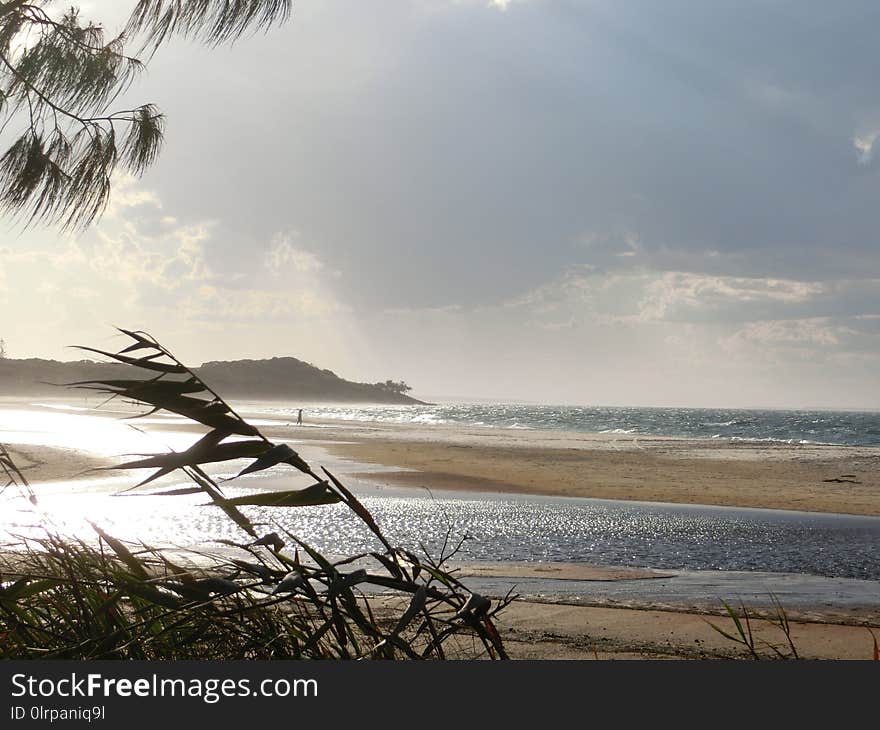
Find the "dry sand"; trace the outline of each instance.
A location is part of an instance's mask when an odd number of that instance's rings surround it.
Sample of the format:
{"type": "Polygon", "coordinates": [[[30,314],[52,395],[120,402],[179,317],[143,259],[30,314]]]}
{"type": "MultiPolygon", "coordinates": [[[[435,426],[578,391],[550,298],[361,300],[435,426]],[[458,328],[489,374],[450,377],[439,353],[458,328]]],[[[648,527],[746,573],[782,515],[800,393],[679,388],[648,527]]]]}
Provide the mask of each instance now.
{"type": "MultiPolygon", "coordinates": [[[[723,636],[712,624],[732,635],[736,635],[735,623],[724,611],[723,605],[699,610],[654,609],[641,606],[632,607],[554,603],[517,599],[499,614],[498,624],[511,656],[517,659],[715,659],[751,657],[746,648],[723,636]]],[[[873,659],[873,636],[880,638],[880,615],[873,609],[823,607],[807,610],[787,609],[785,614],[790,622],[792,642],[800,657],[810,659],[873,659]]],[[[459,577],[476,576],[507,577],[513,582],[518,578],[539,577],[580,581],[626,581],[659,579],[669,576],[661,571],[564,563],[482,563],[457,566],[459,577]]],[[[773,608],[746,608],[758,653],[764,658],[777,658],[771,644],[788,657],[792,652],[788,639],[778,624],[770,621],[777,616],[773,608]]],[[[742,606],[734,605],[734,609],[742,619],[742,606]]]]}
{"type": "MultiPolygon", "coordinates": [[[[880,516],[880,449],[733,442],[519,431],[404,427],[391,424],[323,423],[324,428],[277,429],[277,434],[306,441],[317,439],[335,457],[350,460],[350,474],[373,483],[412,487],[769,508],[880,516]],[[374,465],[369,472],[358,465],[374,465]]],[[[512,657],[522,659],[703,659],[747,656],[746,651],[713,629],[709,621],[732,633],[734,627],[730,618],[693,612],[556,604],[516,601],[503,612],[500,626],[512,657]]],[[[793,643],[802,657],[817,659],[872,659],[874,640],[868,626],[880,637],[876,614],[828,610],[820,623],[790,610],[793,643]]],[[[565,564],[531,565],[485,564],[462,567],[462,575],[518,578],[533,574],[571,580],[627,580],[663,577],[662,572],[565,564]]],[[[774,655],[766,641],[789,653],[786,637],[777,626],[759,618],[751,623],[762,655],[774,655]]]]}
{"type": "Polygon", "coordinates": [[[546,495],[798,510],[880,516],[880,448],[750,443],[681,439],[484,429],[419,428],[384,425],[337,424],[326,428],[277,428],[277,434],[304,440],[317,439],[336,457],[383,467],[369,471],[352,467],[352,474],[378,484],[472,491],[513,492],[546,495]]]}
{"type": "MultiPolygon", "coordinates": [[[[499,627],[511,656],[517,659],[710,659],[749,657],[744,648],[723,637],[709,622],[730,633],[736,633],[731,618],[684,612],[577,606],[515,601],[499,614],[499,627]]],[[[791,621],[791,637],[800,657],[807,659],[869,660],[873,658],[873,636],[880,638],[880,629],[863,626],[791,621]]],[[[750,622],[760,655],[769,658],[776,656],[764,641],[777,646],[784,654],[791,654],[787,639],[779,627],[762,618],[750,622]]]]}
{"type": "MultiPolygon", "coordinates": [[[[321,428],[278,428],[275,435],[304,441],[317,440],[336,458],[350,460],[349,473],[372,483],[413,487],[770,508],[880,516],[880,448],[772,444],[519,431],[324,422],[321,428]]],[[[748,656],[745,650],[713,629],[709,621],[730,632],[735,629],[730,618],[693,612],[514,601],[501,615],[500,627],[512,657],[520,659],[706,659],[748,656]]],[[[801,657],[817,659],[872,659],[874,639],[868,627],[880,638],[877,617],[871,612],[833,611],[825,611],[821,623],[789,609],[794,643],[801,657]]],[[[576,580],[627,580],[663,577],[662,572],[553,563],[541,565],[501,564],[462,567],[462,575],[520,578],[530,575],[576,580]]],[[[774,655],[766,641],[789,653],[786,637],[776,625],[758,618],[751,623],[762,656],[774,655]]]]}
{"type": "MultiPolygon", "coordinates": [[[[448,489],[794,509],[880,516],[880,449],[750,444],[519,431],[418,428],[381,424],[340,424],[335,422],[315,427],[268,426],[262,429],[270,438],[299,440],[304,454],[314,455],[313,445],[327,449],[348,473],[379,484],[448,489]]],[[[503,613],[500,625],[512,657],[527,659],[717,658],[737,655],[737,646],[708,626],[707,618],[730,630],[731,620],[694,613],[515,601],[503,613]]],[[[802,620],[792,613],[794,641],[803,657],[869,660],[873,651],[872,637],[866,625],[879,626],[874,617],[852,617],[824,623],[802,620]]],[[[11,451],[29,479],[36,483],[96,475],[86,471],[116,461],[76,450],[12,444],[11,451]]],[[[508,564],[466,566],[463,574],[516,578],[537,570],[544,576],[576,580],[628,580],[661,577],[661,572],[565,564],[524,567],[508,564]]],[[[777,645],[785,640],[779,629],[760,619],[752,623],[757,635],[777,645]]]]}

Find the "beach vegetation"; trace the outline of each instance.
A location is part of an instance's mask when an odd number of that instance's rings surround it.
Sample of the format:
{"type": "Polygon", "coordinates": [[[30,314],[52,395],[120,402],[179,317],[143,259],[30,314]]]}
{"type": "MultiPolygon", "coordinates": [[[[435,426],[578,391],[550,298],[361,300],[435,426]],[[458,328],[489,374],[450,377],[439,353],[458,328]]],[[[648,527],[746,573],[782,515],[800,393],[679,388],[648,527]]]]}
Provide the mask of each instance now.
{"type": "Polygon", "coordinates": [[[383,382],[378,382],[374,385],[381,390],[391,393],[402,395],[412,390],[412,387],[403,381],[394,381],[390,379],[383,382]]]}
{"type": "MultiPolygon", "coordinates": [[[[446,565],[458,548],[443,549],[440,555],[418,554],[389,540],[361,501],[330,470],[316,470],[286,443],[272,443],[186,365],[146,332],[121,330],[129,342],[117,352],[84,348],[123,365],[125,374],[70,384],[143,407],[142,416],[162,412],[181,417],[205,431],[188,449],[140,456],[110,468],[148,471],[147,476],[126,491],[157,488],[153,481],[174,471],[187,477],[190,486],[157,492],[165,496],[198,493],[236,525],[240,540],[204,538],[205,549],[174,551],[120,541],[100,526],[100,514],[91,523],[92,536],[58,534],[46,516],[38,529],[9,537],[0,561],[0,658],[124,659],[272,659],[285,658],[391,659],[508,658],[494,619],[512,598],[492,601],[467,589],[446,565]],[[375,536],[376,550],[342,557],[326,556],[284,526],[282,518],[256,521],[248,511],[254,507],[276,511],[341,503],[375,536]],[[231,497],[227,494],[229,480],[280,466],[291,467],[307,479],[308,485],[231,497]],[[208,474],[207,464],[245,464],[224,481],[208,474]]],[[[0,461],[9,483],[31,489],[5,448],[0,461]]],[[[36,521],[42,516],[37,503],[31,512],[36,521]]]]}
{"type": "Polygon", "coordinates": [[[726,602],[722,603],[726,616],[732,621],[732,627],[728,629],[723,628],[712,622],[707,622],[718,633],[743,648],[749,658],[754,660],[771,659],[801,659],[792,636],[791,622],[786,611],[777,597],[771,594],[772,612],[763,618],[779,629],[783,638],[783,642],[772,642],[756,636],[751,626],[756,614],[741,603],[739,611],[726,602]]]}

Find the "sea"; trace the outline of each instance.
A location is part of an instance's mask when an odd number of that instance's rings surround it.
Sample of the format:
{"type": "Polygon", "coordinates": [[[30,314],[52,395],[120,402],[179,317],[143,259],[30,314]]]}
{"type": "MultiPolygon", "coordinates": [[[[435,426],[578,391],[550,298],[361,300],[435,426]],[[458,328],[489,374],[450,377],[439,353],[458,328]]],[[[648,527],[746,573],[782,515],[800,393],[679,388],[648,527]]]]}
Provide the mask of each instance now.
{"type": "MultiPolygon", "coordinates": [[[[718,607],[721,600],[743,600],[759,606],[780,598],[789,607],[870,610],[880,616],[880,518],[787,511],[502,494],[449,492],[394,488],[346,477],[394,544],[436,555],[461,540],[457,559],[467,563],[500,562],[535,564],[556,562],[635,567],[662,571],[665,577],[649,580],[604,582],[521,578],[516,581],[489,578],[471,579],[475,589],[502,593],[515,587],[519,594],[552,601],[718,607]]],[[[399,423],[429,428],[455,427],[620,434],[630,437],[677,437],[803,445],[880,446],[880,413],[855,411],[797,411],[597,407],[508,404],[442,404],[418,406],[326,405],[260,403],[241,408],[255,424],[293,423],[301,406],[308,426],[319,428],[335,421],[399,423]]],[[[93,520],[121,539],[187,549],[222,549],[222,541],[239,537],[234,526],[200,496],[163,497],[122,491],[129,483],[100,488],[78,481],[41,486],[40,509],[64,534],[89,535],[93,520]]],[[[0,442],[94,450],[106,456],[156,450],[155,437],[148,448],[132,439],[144,437],[114,417],[82,405],[32,404],[0,412],[0,442]]],[[[381,549],[364,525],[341,505],[283,510],[244,508],[255,521],[288,529],[327,554],[348,555],[381,549]]],[[[290,488],[289,476],[272,470],[223,484],[232,497],[258,490],[290,488]]],[[[28,506],[9,502],[0,515],[0,533],[28,534],[35,519],[28,506]]],[[[193,435],[173,430],[178,419],[156,419],[170,429],[161,435],[174,448],[184,448],[193,435]]],[[[319,452],[309,458],[335,470],[346,466],[319,452]]],[[[168,476],[162,487],[187,486],[182,477],[168,476]]],[[[302,448],[324,450],[310,440],[302,448]]],[[[293,428],[291,443],[299,449],[293,428]]]]}
{"type": "MultiPolygon", "coordinates": [[[[880,411],[788,410],[675,408],[616,407],[518,404],[442,403],[427,405],[315,405],[306,407],[306,419],[409,424],[426,426],[445,425],[480,428],[546,430],[653,437],[671,437],[793,444],[880,446],[880,411]]],[[[258,410],[268,416],[295,421],[299,406],[262,404],[258,410]]]]}

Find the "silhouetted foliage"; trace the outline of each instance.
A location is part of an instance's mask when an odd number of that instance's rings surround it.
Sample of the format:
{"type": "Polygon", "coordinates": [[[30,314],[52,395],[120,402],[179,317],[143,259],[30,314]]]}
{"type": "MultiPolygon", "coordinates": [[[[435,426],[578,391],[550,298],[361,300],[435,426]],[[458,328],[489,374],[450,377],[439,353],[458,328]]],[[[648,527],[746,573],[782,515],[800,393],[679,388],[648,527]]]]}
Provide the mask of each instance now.
{"type": "Polygon", "coordinates": [[[111,188],[111,175],[118,166],[137,176],[154,162],[161,149],[166,120],[154,104],[149,103],[112,111],[111,106],[143,69],[145,63],[125,50],[129,38],[142,38],[138,52],[152,53],[173,35],[190,36],[211,45],[231,41],[251,29],[262,30],[289,17],[293,0],[190,0],[138,0],[124,33],[108,39],[99,23],[83,22],[78,9],[58,0],[0,1],[0,113],[4,127],[15,139],[0,159],[0,207],[11,214],[23,214],[29,222],[59,223],[66,228],[84,228],[104,211],[111,188]],[[70,8],[60,15],[57,7],[70,8]]]}
{"type": "Polygon", "coordinates": [[[377,382],[375,386],[390,393],[403,394],[412,390],[412,388],[403,381],[394,381],[389,379],[383,382],[377,382]]]}
{"type": "MultiPolygon", "coordinates": [[[[236,557],[201,556],[207,565],[182,564],[179,555],[118,540],[93,522],[99,546],[47,532],[45,536],[23,536],[0,552],[4,582],[0,589],[0,658],[264,659],[273,658],[508,658],[493,619],[511,598],[494,602],[467,589],[444,565],[461,547],[445,545],[436,559],[392,544],[357,497],[325,468],[320,475],[287,444],[274,444],[240,415],[210,386],[147,333],[121,329],[131,343],[116,352],[82,348],[108,357],[123,367],[117,376],[69,384],[147,407],[144,416],[160,411],[182,416],[207,431],[188,450],[147,455],[110,469],[150,469],[150,475],[130,489],[138,489],[174,471],[182,471],[195,486],[162,494],[202,493],[242,529],[242,541],[215,540],[238,552],[236,557]],[[256,508],[272,511],[334,503],[343,503],[377,539],[377,550],[333,561],[273,520],[276,529],[263,535],[264,525],[243,511],[256,508]],[[286,464],[308,477],[309,486],[228,497],[220,483],[205,471],[206,464],[248,460],[234,478],[286,464]]],[[[0,464],[18,485],[20,473],[3,449],[0,464]]]]}

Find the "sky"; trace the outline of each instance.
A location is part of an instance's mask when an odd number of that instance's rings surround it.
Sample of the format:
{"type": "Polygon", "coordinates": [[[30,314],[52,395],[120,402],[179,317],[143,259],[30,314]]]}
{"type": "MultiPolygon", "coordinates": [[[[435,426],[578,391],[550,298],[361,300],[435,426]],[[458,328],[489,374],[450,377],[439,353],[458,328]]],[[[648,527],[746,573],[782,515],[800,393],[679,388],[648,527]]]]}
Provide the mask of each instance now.
{"type": "MultiPolygon", "coordinates": [[[[880,87],[876,81],[877,3],[746,0],[704,2],[567,0],[298,0],[288,24],[219,49],[179,40],[162,47],[120,104],[154,102],[168,115],[167,141],[158,162],[140,179],[117,176],[110,205],[99,223],[78,236],[6,223],[0,232],[0,332],[10,357],[79,358],[68,344],[114,347],[113,325],[148,330],[187,362],[292,355],[357,381],[405,379],[419,397],[583,404],[731,407],[880,408],[880,87]]],[[[93,0],[80,3],[84,15],[120,27],[134,1],[93,0]]]]}

